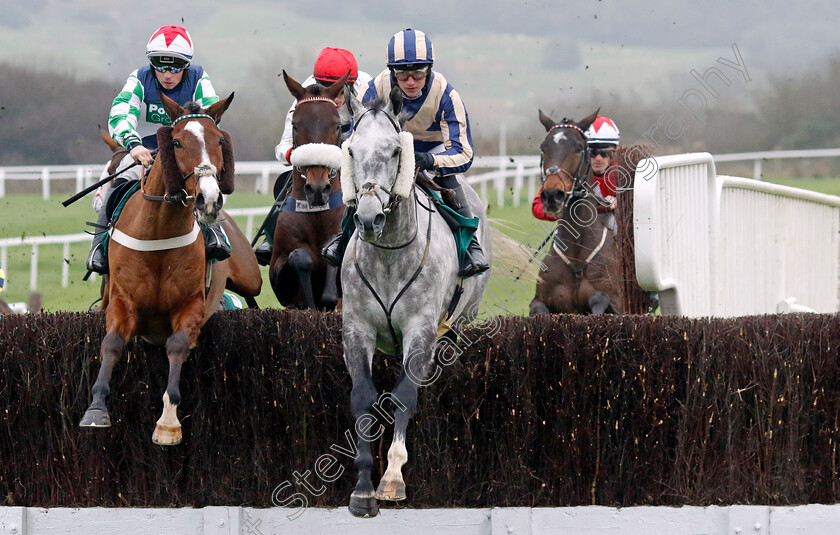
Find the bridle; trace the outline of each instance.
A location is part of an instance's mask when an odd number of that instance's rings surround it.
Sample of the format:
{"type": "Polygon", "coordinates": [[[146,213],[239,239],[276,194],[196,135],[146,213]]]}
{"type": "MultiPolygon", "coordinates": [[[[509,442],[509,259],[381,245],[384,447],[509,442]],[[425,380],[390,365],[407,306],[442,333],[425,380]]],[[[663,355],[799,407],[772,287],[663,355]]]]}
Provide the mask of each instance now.
{"type": "MultiPolygon", "coordinates": [[[[321,96],[309,96],[298,100],[295,105],[295,110],[302,104],[313,102],[327,102],[331,104],[335,107],[335,101],[327,97],[321,96]]],[[[292,124],[292,151],[300,146],[297,142],[296,129],[293,119],[292,124]]],[[[339,169],[328,167],[328,178],[331,180],[337,176],[339,169]]],[[[304,180],[307,180],[306,174],[303,167],[297,165],[294,169],[302,176],[304,180]]],[[[341,141],[341,126],[340,121],[336,126],[337,140],[341,141]]]]}
{"type": "MultiPolygon", "coordinates": [[[[580,151],[582,155],[579,162],[578,167],[574,174],[559,166],[552,166],[546,169],[544,163],[542,153],[540,159],[541,181],[543,185],[551,175],[559,176],[564,175],[572,181],[572,187],[569,192],[569,197],[585,197],[587,192],[583,185],[586,179],[584,175],[591,167],[591,161],[586,143],[580,151]]],[[[550,135],[553,130],[560,128],[574,129],[582,135],[585,141],[586,136],[583,130],[575,124],[563,122],[552,126],[548,131],[547,135],[550,135]]]]}
{"type": "MultiPolygon", "coordinates": [[[[167,193],[161,196],[149,195],[145,193],[144,187],[147,176],[144,164],[142,175],[144,177],[141,181],[141,195],[146,200],[158,202],[166,202],[172,204],[179,203],[186,207],[189,201],[195,200],[195,195],[189,195],[185,189],[171,195],[167,193]]],[[[196,114],[186,114],[179,117],[172,122],[171,127],[184,120],[204,118],[210,119],[215,124],[217,124],[215,119],[211,116],[207,114],[198,113],[196,114]]],[[[181,178],[185,182],[195,173],[195,168],[181,178]]],[[[153,163],[158,151],[154,152],[153,163]]],[[[218,181],[218,176],[215,176],[216,180],[218,181]]]]}
{"type": "MultiPolygon", "coordinates": [[[[378,195],[379,191],[383,191],[390,196],[387,204],[382,203],[384,213],[388,214],[400,204],[402,197],[393,193],[393,188],[397,181],[402,160],[402,155],[401,153],[397,163],[397,171],[392,179],[390,188],[381,185],[372,179],[367,179],[358,191],[359,198],[363,195],[374,195],[378,200],[378,195]]],[[[397,133],[401,133],[401,128],[391,115],[383,111],[384,115],[388,118],[397,133]]],[[[365,115],[372,111],[381,111],[383,110],[368,109],[360,115],[356,123],[356,128],[365,115]]]]}

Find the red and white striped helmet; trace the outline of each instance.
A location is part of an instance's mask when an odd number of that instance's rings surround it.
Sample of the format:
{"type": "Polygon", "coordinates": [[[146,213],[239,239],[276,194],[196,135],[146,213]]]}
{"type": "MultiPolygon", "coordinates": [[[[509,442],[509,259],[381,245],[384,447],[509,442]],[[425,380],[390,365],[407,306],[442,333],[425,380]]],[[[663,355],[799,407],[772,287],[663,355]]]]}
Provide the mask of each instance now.
{"type": "Polygon", "coordinates": [[[146,53],[147,57],[160,56],[173,56],[191,63],[193,56],[193,45],[192,40],[187,30],[179,26],[169,25],[160,28],[154,32],[148,42],[146,49],[146,53]]]}
{"type": "Polygon", "coordinates": [[[595,144],[601,144],[617,146],[620,140],[620,133],[618,127],[610,118],[606,117],[598,116],[586,132],[586,136],[590,145],[595,144]]]}

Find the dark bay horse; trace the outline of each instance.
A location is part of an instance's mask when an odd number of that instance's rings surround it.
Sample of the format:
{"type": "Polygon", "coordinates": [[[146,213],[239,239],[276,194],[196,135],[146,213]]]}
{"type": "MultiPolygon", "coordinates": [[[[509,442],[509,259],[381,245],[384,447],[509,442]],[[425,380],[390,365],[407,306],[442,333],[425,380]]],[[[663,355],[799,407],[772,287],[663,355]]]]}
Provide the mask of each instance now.
{"type": "Polygon", "coordinates": [[[273,238],[273,251],[270,263],[269,278],[272,288],[281,304],[286,307],[330,310],[336,307],[338,299],[336,276],[337,268],[327,265],[321,258],[320,251],[328,239],[338,233],[344,212],[339,174],[341,161],[340,139],[341,135],[339,115],[334,100],[343,90],[348,74],[327,88],[316,84],[303,87],[283,70],[284,79],[289,90],[297,101],[292,119],[293,139],[291,189],[279,214],[273,238]]]}
{"type": "Polygon", "coordinates": [[[612,214],[597,210],[604,202],[596,192],[585,133],[597,116],[597,111],[578,122],[565,119],[558,123],[539,111],[539,119],[548,132],[541,145],[542,173],[543,187],[541,197],[545,211],[555,216],[558,222],[553,234],[552,245],[543,262],[546,269],[540,273],[536,287],[536,294],[530,305],[530,315],[542,313],[622,313],[621,288],[621,274],[612,214]]]}
{"type": "MultiPolygon", "coordinates": [[[[407,462],[406,433],[409,420],[415,412],[419,387],[432,384],[442,370],[436,363],[444,321],[473,320],[489,279],[489,272],[465,279],[458,277],[459,264],[452,232],[433,202],[415,187],[414,148],[412,134],[402,131],[399,116],[402,105],[402,92],[396,87],[388,101],[378,100],[354,113],[355,131],[343,145],[342,181],[345,203],[356,203],[355,232],[342,264],[341,283],[343,292],[342,321],[344,359],[352,380],[351,410],[356,421],[357,447],[355,462],[358,479],[349,501],[349,511],[356,516],[375,516],[378,512],[378,500],[404,500],[407,494],[401,468],[407,462]],[[392,391],[379,397],[370,372],[375,349],[397,356],[402,362],[401,374],[392,391]],[[394,424],[393,440],[387,454],[388,464],[376,489],[372,482],[373,460],[370,444],[382,430],[377,414],[394,424]],[[392,419],[379,404],[386,397],[394,407],[392,419]],[[461,289],[460,300],[452,299],[461,289]]],[[[476,193],[460,178],[473,214],[479,214],[478,235],[488,261],[491,257],[490,230],[483,204],[476,193]]]]}
{"type": "MultiPolygon", "coordinates": [[[[110,392],[109,383],[113,367],[128,340],[139,335],[151,343],[165,346],[170,365],[168,383],[163,398],[163,411],[152,437],[156,444],[169,445],[180,443],[182,434],[176,408],[180,402],[179,381],[181,368],[207,319],[219,308],[224,288],[236,263],[228,260],[206,263],[204,243],[197,221],[212,223],[222,214],[223,195],[234,190],[234,159],[230,136],[216,126],[234,98],[233,94],[204,110],[195,102],[183,107],[162,95],[165,110],[173,125],[157,130],[159,151],[139,195],[134,195],[127,201],[122,214],[112,231],[109,249],[110,272],[102,304],[106,314],[106,334],[101,345],[101,367],[92,390],[93,400],[79,424],[83,427],[109,427],[110,419],[105,401],[110,392]]],[[[229,233],[230,240],[253,255],[244,234],[238,241],[229,233]]]]}

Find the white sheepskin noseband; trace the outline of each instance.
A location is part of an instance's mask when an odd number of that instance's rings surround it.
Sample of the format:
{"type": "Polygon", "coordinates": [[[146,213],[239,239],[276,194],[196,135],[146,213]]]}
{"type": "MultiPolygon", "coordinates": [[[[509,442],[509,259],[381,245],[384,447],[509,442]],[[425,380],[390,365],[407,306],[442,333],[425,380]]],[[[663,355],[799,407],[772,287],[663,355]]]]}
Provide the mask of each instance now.
{"type": "MultiPolygon", "coordinates": [[[[411,132],[399,132],[401,151],[400,163],[392,193],[403,198],[409,197],[414,180],[415,163],[413,137],[411,132]]],[[[352,170],[352,160],[349,154],[349,139],[342,144],[341,151],[341,184],[344,204],[356,202],[356,190],[353,179],[352,170]]]]}
{"type": "Polygon", "coordinates": [[[296,167],[322,166],[333,169],[340,169],[342,162],[342,151],[338,146],[330,144],[320,143],[309,143],[298,146],[294,149],[290,156],[290,163],[296,167]]]}

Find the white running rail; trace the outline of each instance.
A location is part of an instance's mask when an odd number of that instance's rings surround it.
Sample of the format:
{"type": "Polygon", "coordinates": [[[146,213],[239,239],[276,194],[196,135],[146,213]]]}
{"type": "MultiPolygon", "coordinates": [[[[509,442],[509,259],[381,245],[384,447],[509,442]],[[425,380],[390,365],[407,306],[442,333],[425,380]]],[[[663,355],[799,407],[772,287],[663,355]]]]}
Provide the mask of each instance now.
{"type": "Polygon", "coordinates": [[[662,313],[692,317],[715,316],[727,317],[793,311],[835,312],[840,310],[840,267],[840,197],[741,178],[716,175],[713,157],[706,152],[653,158],[639,163],[634,184],[634,219],[637,280],[643,289],[659,291],[662,313]]]}

